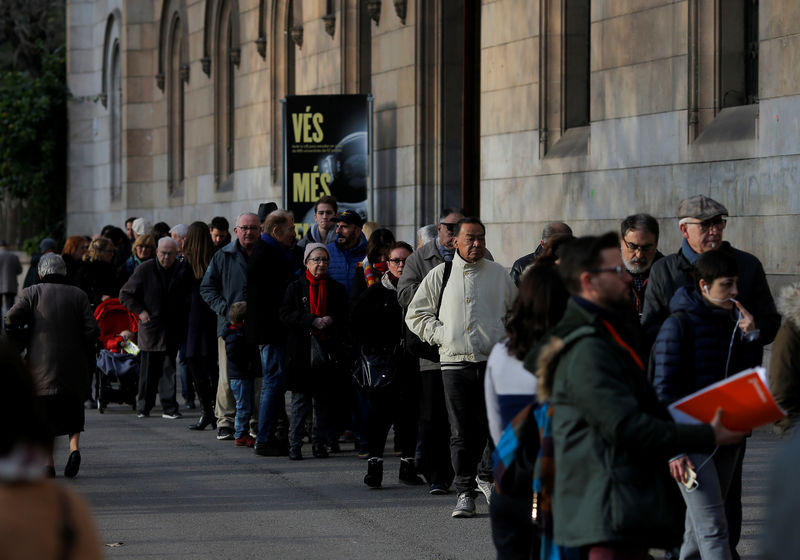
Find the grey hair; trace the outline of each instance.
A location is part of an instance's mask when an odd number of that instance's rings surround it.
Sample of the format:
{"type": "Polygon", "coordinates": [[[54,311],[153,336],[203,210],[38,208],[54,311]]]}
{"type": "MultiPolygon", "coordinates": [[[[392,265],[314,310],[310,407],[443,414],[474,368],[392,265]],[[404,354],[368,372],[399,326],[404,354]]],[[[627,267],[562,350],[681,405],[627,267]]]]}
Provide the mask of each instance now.
{"type": "Polygon", "coordinates": [[[573,233],[570,227],[566,223],[562,222],[552,222],[543,227],[541,239],[545,242],[551,237],[556,234],[568,234],[572,235],[573,233]]]}
{"type": "Polygon", "coordinates": [[[251,216],[255,217],[258,222],[261,223],[261,221],[256,213],[250,212],[245,212],[240,214],[237,218],[235,227],[238,227],[240,221],[242,217],[247,216],[251,216]]]}
{"type": "Polygon", "coordinates": [[[167,245],[167,244],[171,245],[174,249],[178,250],[178,245],[176,241],[170,237],[163,237],[158,240],[158,248],[160,249],[163,245],[167,245]]]}
{"type": "Polygon", "coordinates": [[[419,228],[417,231],[417,235],[422,245],[434,240],[437,236],[437,228],[436,224],[429,224],[419,228]]]}
{"type": "Polygon", "coordinates": [[[171,228],[169,232],[170,234],[174,233],[178,235],[179,237],[184,238],[188,235],[188,226],[185,224],[177,224],[171,228]]]}
{"type": "Polygon", "coordinates": [[[48,253],[43,255],[42,255],[38,263],[38,273],[41,279],[42,278],[48,275],[56,274],[57,275],[66,276],[67,272],[66,265],[64,261],[60,255],[53,253],[48,253]]]}

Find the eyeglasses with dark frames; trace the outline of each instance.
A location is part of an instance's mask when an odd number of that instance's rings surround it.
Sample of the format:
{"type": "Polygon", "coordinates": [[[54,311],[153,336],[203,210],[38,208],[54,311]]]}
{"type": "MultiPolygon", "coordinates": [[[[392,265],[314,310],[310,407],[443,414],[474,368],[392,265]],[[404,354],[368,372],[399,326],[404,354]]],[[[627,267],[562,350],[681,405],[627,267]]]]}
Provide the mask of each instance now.
{"type": "Polygon", "coordinates": [[[329,262],[329,258],[321,257],[312,257],[308,259],[308,260],[315,263],[316,264],[328,263],[329,262]]]}
{"type": "Polygon", "coordinates": [[[407,259],[405,258],[395,258],[393,259],[387,259],[387,262],[397,265],[405,263],[407,259]]]}
{"type": "Polygon", "coordinates": [[[697,225],[703,233],[708,233],[713,227],[718,231],[724,230],[726,226],[726,220],[721,218],[708,220],[693,222],[684,222],[685,224],[690,225],[697,225]]]}
{"type": "Polygon", "coordinates": [[[628,250],[635,253],[635,252],[640,251],[643,253],[647,253],[655,248],[655,244],[650,244],[638,245],[629,241],[623,240],[624,243],[628,250]]]}
{"type": "Polygon", "coordinates": [[[440,225],[444,227],[452,234],[454,231],[455,227],[457,224],[456,223],[452,223],[440,222],[439,226],[440,225]]]}

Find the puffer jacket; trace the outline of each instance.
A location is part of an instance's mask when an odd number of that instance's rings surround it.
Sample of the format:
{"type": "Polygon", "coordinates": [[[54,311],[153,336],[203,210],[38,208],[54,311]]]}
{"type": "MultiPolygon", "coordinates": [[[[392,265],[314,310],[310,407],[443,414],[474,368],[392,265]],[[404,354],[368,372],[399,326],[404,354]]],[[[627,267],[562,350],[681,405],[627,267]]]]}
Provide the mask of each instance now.
{"type": "Polygon", "coordinates": [[[345,287],[346,293],[350,293],[356,268],[362,262],[366,255],[366,249],[367,241],[362,233],[358,244],[349,249],[342,249],[337,241],[330,243],[326,246],[330,255],[330,261],[328,271],[328,276],[345,287]]]}
{"type": "MultiPolygon", "coordinates": [[[[641,322],[651,340],[654,340],[661,325],[670,314],[669,303],[679,287],[694,285],[693,274],[693,266],[684,255],[682,247],[676,253],[666,256],[653,264],[650,274],[641,317],[641,322]]],[[[757,327],[760,331],[760,344],[766,345],[772,342],[780,325],[780,316],[777,311],[761,262],[754,256],[748,253],[734,248],[727,242],[723,242],[718,250],[730,252],[736,260],[739,270],[739,301],[753,316],[757,327]]]]}
{"type": "Polygon", "coordinates": [[[781,292],[778,303],[778,307],[785,320],[776,337],[772,347],[772,355],[770,360],[769,377],[770,389],[779,405],[787,412],[788,418],[780,422],[779,427],[786,429],[800,414],[800,282],[783,288],[781,292]]]}
{"type": "Polygon", "coordinates": [[[668,404],[743,370],[758,365],[761,359],[761,345],[758,341],[746,342],[737,326],[737,319],[734,312],[708,304],[698,291],[681,286],[670,301],[671,314],[663,324],[656,339],[655,347],[653,384],[660,401],[668,404]]]}
{"type": "Polygon", "coordinates": [[[436,312],[445,265],[439,265],[425,276],[408,308],[406,323],[410,330],[425,342],[439,347],[441,363],[472,362],[482,362],[487,360],[495,343],[505,337],[504,319],[510,309],[517,294],[517,289],[511,277],[502,266],[484,258],[474,263],[467,262],[456,252],[450,277],[444,291],[438,318],[436,312]]]}

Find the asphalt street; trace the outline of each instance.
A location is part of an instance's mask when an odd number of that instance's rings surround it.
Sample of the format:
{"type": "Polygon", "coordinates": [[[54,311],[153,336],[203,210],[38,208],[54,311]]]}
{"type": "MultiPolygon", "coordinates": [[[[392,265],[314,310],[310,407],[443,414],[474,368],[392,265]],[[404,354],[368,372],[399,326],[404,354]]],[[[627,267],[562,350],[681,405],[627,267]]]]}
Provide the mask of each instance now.
{"type": "MultiPolygon", "coordinates": [[[[108,558],[157,559],[335,558],[494,558],[487,508],[482,495],[477,499],[478,515],[472,519],[452,519],[450,515],[456,495],[429,496],[425,487],[408,487],[396,481],[399,459],[387,454],[383,489],[373,491],[362,484],[367,462],[357,459],[351,444],[344,444],[343,452],[328,459],[313,459],[309,443],[303,447],[307,458],[301,462],[255,456],[251,449],[234,447],[233,441],[219,442],[209,427],[204,433],[186,430],[196,413],[179,420],[164,420],[157,415],[139,420],[129,407],[111,405],[104,415],[87,410],[86,431],[82,439],[83,460],[79,477],[66,483],[59,472],[59,480],[72,486],[90,502],[108,558]]],[[[771,460],[779,441],[768,429],[761,429],[749,440],[744,479],[745,520],[740,551],[744,559],[757,559],[757,540],[765,509],[764,497],[771,460]]],[[[66,438],[58,438],[57,466],[66,460],[66,438]]]]}

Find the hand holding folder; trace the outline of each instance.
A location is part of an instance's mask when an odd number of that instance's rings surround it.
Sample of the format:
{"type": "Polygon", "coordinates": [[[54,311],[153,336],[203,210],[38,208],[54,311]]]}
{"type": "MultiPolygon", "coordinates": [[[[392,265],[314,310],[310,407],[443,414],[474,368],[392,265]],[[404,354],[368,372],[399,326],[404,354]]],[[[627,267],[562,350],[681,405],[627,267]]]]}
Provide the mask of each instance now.
{"type": "Polygon", "coordinates": [[[730,430],[747,432],[766,424],[774,422],[786,416],[785,412],[778,406],[769,390],[764,368],[760,367],[746,370],[694,393],[670,405],[669,410],[674,420],[679,423],[710,423],[718,409],[724,409],[723,425],[730,430]]]}

